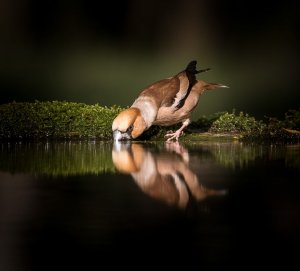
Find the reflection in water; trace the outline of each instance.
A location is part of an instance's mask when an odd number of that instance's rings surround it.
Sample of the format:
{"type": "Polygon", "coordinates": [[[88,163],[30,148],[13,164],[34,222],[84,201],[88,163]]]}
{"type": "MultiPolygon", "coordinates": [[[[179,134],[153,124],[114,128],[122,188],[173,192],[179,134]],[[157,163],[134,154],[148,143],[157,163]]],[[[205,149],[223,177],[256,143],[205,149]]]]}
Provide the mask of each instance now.
{"type": "MultiPolygon", "coordinates": [[[[56,142],[22,142],[0,143],[0,171],[14,173],[27,173],[35,175],[60,176],[66,176],[85,175],[90,174],[97,175],[105,173],[115,173],[115,166],[112,160],[112,143],[100,141],[60,141],[56,142]]],[[[294,168],[300,168],[300,145],[269,145],[245,144],[238,142],[190,142],[184,144],[185,151],[182,147],[170,146],[165,146],[163,142],[151,143],[151,146],[156,148],[156,152],[162,152],[161,155],[166,155],[174,157],[177,151],[177,159],[186,160],[189,155],[191,161],[196,157],[198,164],[190,162],[190,166],[193,166],[193,172],[204,163],[212,163],[217,164],[224,168],[235,170],[249,167],[255,163],[257,159],[261,159],[266,157],[270,160],[284,159],[286,166],[294,168]]],[[[139,148],[144,148],[146,153],[150,144],[144,144],[139,148]]],[[[137,166],[129,160],[131,166],[137,166]]],[[[127,157],[131,154],[122,153],[127,157]]]]}
{"type": "Polygon", "coordinates": [[[170,142],[166,143],[166,151],[156,152],[144,148],[142,144],[120,143],[116,141],[112,153],[112,158],[116,168],[120,171],[131,175],[136,183],[141,189],[145,193],[156,199],[160,200],[170,205],[175,205],[181,208],[185,208],[192,197],[198,201],[204,200],[206,197],[213,196],[224,195],[227,190],[220,190],[210,189],[202,185],[197,176],[191,169],[189,165],[189,154],[187,150],[177,142],[170,142]]]}
{"type": "Polygon", "coordinates": [[[5,172],[16,173],[27,173],[37,175],[60,176],[70,176],[92,174],[98,174],[108,172],[114,172],[114,167],[111,160],[111,146],[110,142],[96,141],[59,141],[55,142],[18,142],[4,143],[0,144],[0,170],[5,172]]]}
{"type": "Polygon", "coordinates": [[[160,142],[113,146],[112,142],[68,142],[0,143],[0,270],[56,270],[58,266],[62,269],[101,269],[106,264],[113,268],[138,266],[141,261],[157,267],[157,262],[169,268],[183,266],[187,269],[198,267],[211,270],[224,270],[247,265],[254,270],[258,265],[270,267],[270,263],[278,266],[278,261],[287,269],[287,264],[297,263],[300,240],[300,193],[299,172],[300,145],[253,145],[236,142],[190,142],[183,145],[160,142]]]}

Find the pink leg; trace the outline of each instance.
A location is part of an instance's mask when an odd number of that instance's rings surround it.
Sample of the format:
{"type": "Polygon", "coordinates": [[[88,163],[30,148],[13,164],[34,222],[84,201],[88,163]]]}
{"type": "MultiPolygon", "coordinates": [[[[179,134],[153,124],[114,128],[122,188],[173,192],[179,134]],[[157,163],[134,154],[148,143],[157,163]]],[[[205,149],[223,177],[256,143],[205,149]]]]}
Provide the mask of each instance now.
{"type": "Polygon", "coordinates": [[[178,141],[178,140],[181,135],[183,130],[189,125],[190,121],[189,119],[188,119],[184,121],[182,125],[178,130],[173,133],[167,133],[165,136],[167,139],[168,137],[167,142],[168,142],[174,139],[177,141],[178,141]]]}

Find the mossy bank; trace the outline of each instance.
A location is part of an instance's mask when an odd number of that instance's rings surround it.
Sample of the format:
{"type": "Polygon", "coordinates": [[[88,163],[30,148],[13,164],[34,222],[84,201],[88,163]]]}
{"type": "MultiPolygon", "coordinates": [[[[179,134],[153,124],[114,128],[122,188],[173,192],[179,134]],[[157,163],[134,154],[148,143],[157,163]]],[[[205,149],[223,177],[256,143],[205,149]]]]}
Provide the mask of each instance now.
{"type": "Polygon", "coordinates": [[[101,106],[99,104],[89,105],[83,103],[67,102],[62,101],[42,102],[37,101],[33,103],[12,103],[0,105],[0,139],[55,139],[88,139],[92,138],[99,139],[111,139],[111,124],[113,119],[123,108],[116,106],[111,107],[101,106]]]}
{"type": "MultiPolygon", "coordinates": [[[[111,124],[113,120],[117,115],[124,108],[117,106],[108,107],[97,104],[91,105],[80,103],[61,101],[53,101],[43,102],[37,101],[33,103],[26,102],[22,103],[14,102],[0,105],[0,140],[37,140],[46,139],[50,140],[65,139],[87,139],[112,140],[111,124]]],[[[202,140],[223,139],[230,140],[234,139],[243,140],[294,140],[298,141],[300,138],[300,108],[295,110],[289,110],[281,119],[273,118],[266,118],[263,120],[258,120],[251,116],[242,112],[222,112],[207,116],[202,116],[196,121],[192,122],[190,126],[186,130],[182,140],[202,140]]],[[[176,125],[172,127],[161,127],[153,126],[140,137],[140,140],[157,140],[162,139],[166,131],[180,127],[176,125]]]]}

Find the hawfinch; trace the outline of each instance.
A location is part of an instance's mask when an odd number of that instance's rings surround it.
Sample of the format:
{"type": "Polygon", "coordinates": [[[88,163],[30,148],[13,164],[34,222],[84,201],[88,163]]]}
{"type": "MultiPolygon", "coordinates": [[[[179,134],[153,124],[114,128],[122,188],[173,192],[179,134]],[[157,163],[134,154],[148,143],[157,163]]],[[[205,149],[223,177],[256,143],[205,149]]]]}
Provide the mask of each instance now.
{"type": "Polygon", "coordinates": [[[153,125],[168,126],[182,122],[182,126],[175,132],[166,134],[167,141],[175,140],[177,141],[184,128],[189,126],[191,114],[199,102],[199,97],[204,91],[219,88],[226,88],[227,86],[221,84],[211,83],[207,83],[201,80],[196,80],[196,74],[207,71],[210,69],[196,70],[197,61],[191,61],[184,70],[173,76],[154,83],[142,91],[134,102],[131,107],[119,113],[112,123],[113,136],[115,141],[130,139],[134,139],[141,135],[144,131],[148,129],[153,125]]]}
{"type": "Polygon", "coordinates": [[[190,169],[189,154],[187,150],[177,142],[171,142],[166,145],[166,149],[159,152],[152,151],[140,144],[121,144],[116,141],[112,153],[112,159],[114,164],[118,171],[126,174],[130,174],[135,182],[144,193],[152,197],[169,205],[177,206],[181,209],[185,209],[193,198],[200,202],[208,197],[215,196],[222,196],[226,194],[228,190],[218,190],[209,188],[202,185],[197,174],[190,169]]]}

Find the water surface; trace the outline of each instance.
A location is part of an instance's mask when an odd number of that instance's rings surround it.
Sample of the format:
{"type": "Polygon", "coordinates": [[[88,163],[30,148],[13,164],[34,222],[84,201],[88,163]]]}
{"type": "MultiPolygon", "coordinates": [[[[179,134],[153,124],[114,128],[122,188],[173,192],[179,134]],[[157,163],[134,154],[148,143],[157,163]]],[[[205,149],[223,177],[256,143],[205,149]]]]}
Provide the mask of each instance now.
{"type": "Polygon", "coordinates": [[[229,268],[249,269],[282,265],[286,267],[297,261],[300,239],[300,202],[299,197],[300,145],[261,145],[232,142],[209,143],[205,142],[180,143],[138,143],[114,145],[110,142],[79,142],[0,143],[0,211],[0,266],[1,270],[51,270],[80,268],[84,270],[100,270],[108,263],[110,269],[117,266],[142,268],[175,267],[222,270],[229,268]]]}

